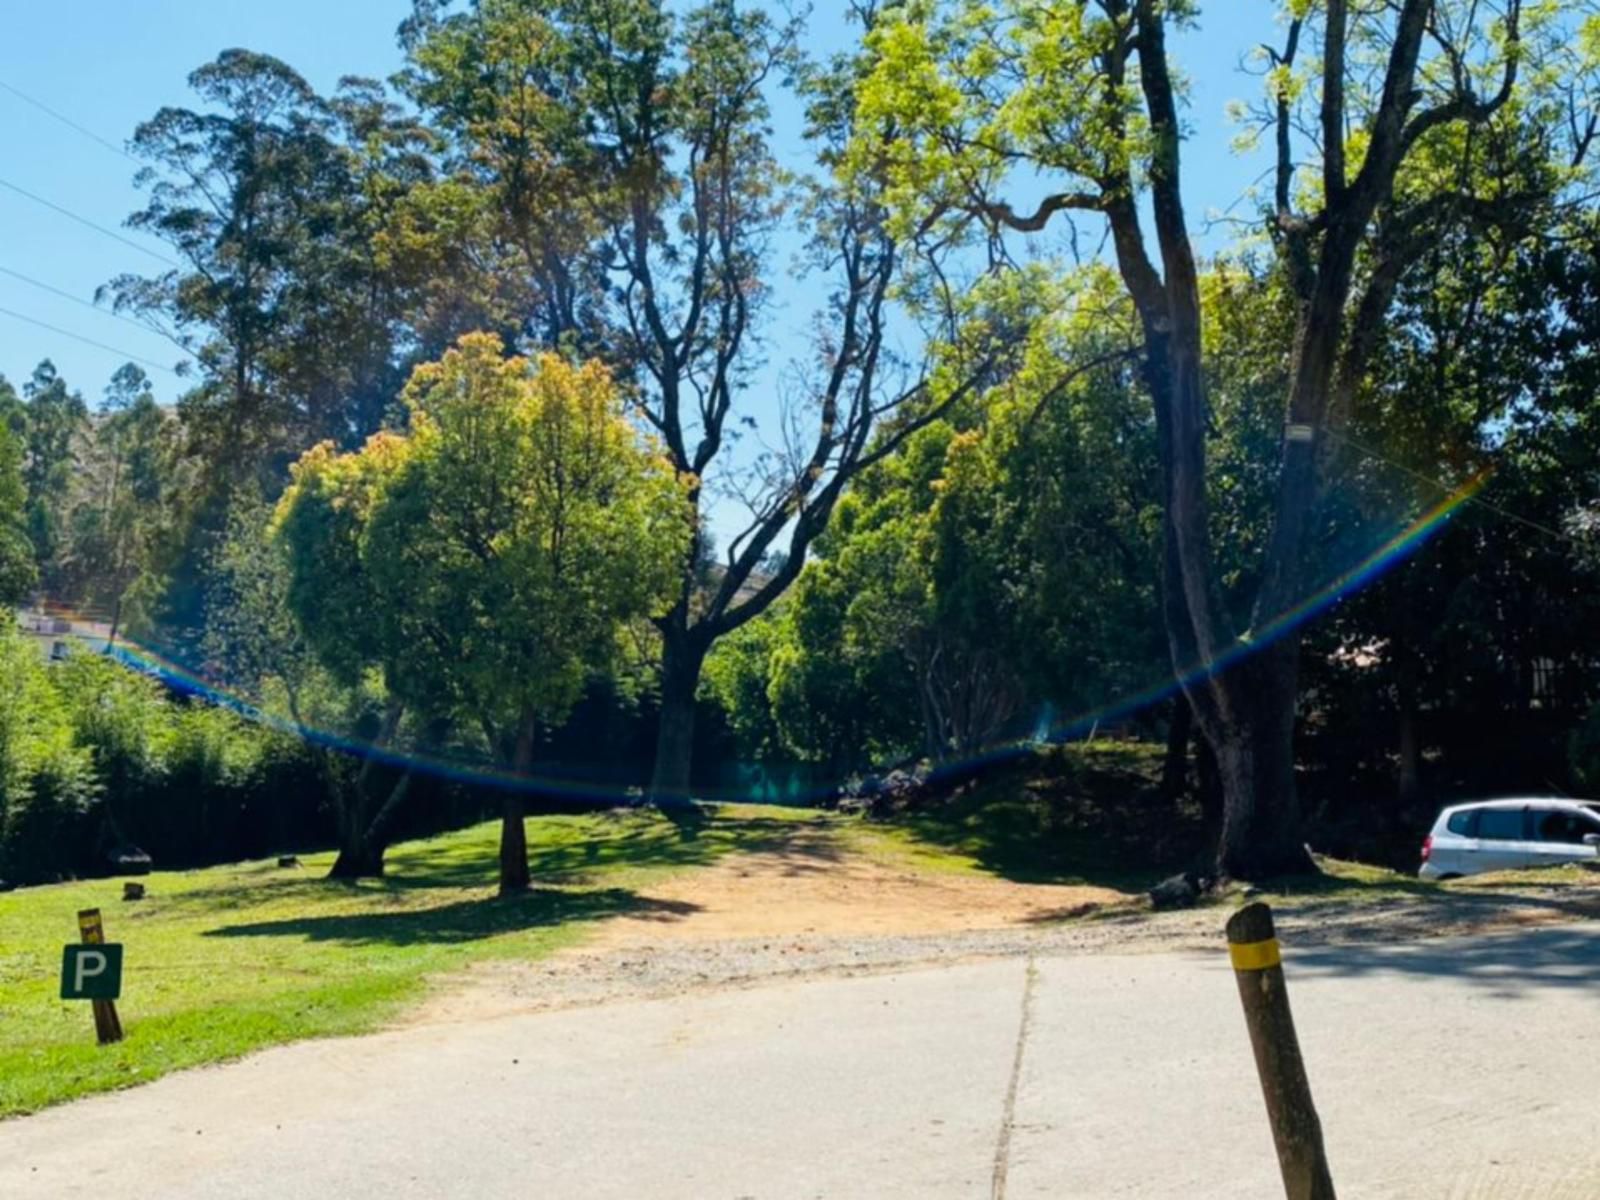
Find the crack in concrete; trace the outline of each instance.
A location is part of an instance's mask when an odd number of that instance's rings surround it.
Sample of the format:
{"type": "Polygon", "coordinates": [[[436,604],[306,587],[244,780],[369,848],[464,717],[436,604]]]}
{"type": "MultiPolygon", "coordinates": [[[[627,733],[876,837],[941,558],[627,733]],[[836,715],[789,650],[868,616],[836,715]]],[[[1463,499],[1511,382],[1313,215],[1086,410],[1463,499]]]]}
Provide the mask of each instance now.
{"type": "Polygon", "coordinates": [[[1026,1041],[1031,1022],[1033,996],[1037,974],[1035,959],[1030,955],[1027,961],[1021,1004],[1018,1032],[1008,1086],[1004,1101],[991,1178],[991,1200],[1004,1200],[1009,1166],[1011,1136],[1014,1125],[1015,1107],[1026,1041]]]}

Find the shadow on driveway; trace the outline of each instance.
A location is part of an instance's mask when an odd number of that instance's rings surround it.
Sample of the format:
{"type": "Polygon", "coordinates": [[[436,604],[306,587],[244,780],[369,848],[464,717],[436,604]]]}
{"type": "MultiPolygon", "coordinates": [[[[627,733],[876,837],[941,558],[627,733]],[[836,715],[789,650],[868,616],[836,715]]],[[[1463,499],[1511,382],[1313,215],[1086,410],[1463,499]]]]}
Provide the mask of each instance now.
{"type": "Polygon", "coordinates": [[[1415,976],[1457,980],[1483,988],[1487,995],[1505,999],[1523,999],[1542,989],[1591,989],[1600,1001],[1600,926],[1582,925],[1400,945],[1348,944],[1309,946],[1294,950],[1286,961],[1291,977],[1415,976]]]}

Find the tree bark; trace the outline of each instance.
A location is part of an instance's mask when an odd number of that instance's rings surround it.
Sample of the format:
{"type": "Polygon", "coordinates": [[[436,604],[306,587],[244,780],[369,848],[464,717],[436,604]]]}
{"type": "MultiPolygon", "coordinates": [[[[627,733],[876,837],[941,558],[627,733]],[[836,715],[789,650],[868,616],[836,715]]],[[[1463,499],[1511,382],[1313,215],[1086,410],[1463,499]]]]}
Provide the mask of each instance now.
{"type": "Polygon", "coordinates": [[[502,798],[502,826],[499,853],[499,895],[504,896],[517,894],[526,890],[531,882],[527,858],[525,819],[525,799],[521,783],[532,767],[537,722],[533,714],[525,713],[519,721],[512,764],[513,770],[518,778],[507,785],[502,798]]]}
{"type": "Polygon", "coordinates": [[[1186,792],[1188,781],[1188,755],[1193,723],[1192,711],[1188,698],[1181,693],[1173,699],[1171,716],[1169,720],[1160,792],[1162,799],[1170,803],[1186,792]]]}
{"type": "Polygon", "coordinates": [[[363,878],[381,878],[384,873],[384,854],[387,847],[372,844],[357,836],[347,836],[341,840],[341,846],[327,878],[351,880],[363,878]]]}
{"type": "Polygon", "coordinates": [[[1203,733],[1197,727],[1193,730],[1196,764],[1197,788],[1196,793],[1200,808],[1204,841],[1208,851],[1217,844],[1223,820],[1223,804],[1221,780],[1214,751],[1203,733]]]}
{"type": "Polygon", "coordinates": [[[663,651],[659,685],[660,703],[656,752],[648,797],[656,807],[681,809],[692,804],[691,776],[695,723],[695,700],[706,648],[689,632],[669,627],[663,631],[663,651]]]}
{"type": "Polygon", "coordinates": [[[377,764],[377,752],[391,742],[404,714],[404,706],[392,699],[387,706],[377,740],[368,752],[340,807],[339,816],[340,849],[327,877],[334,879],[382,878],[384,872],[384,857],[387,846],[386,832],[389,821],[409,787],[410,771],[406,771],[395,784],[376,818],[369,818],[370,802],[369,783],[377,764]]]}
{"type": "Polygon", "coordinates": [[[1224,799],[1223,817],[1216,858],[1217,869],[1224,878],[1254,880],[1307,871],[1313,865],[1301,837],[1301,814],[1294,781],[1293,738],[1298,682],[1299,638],[1288,635],[1232,669],[1220,683],[1229,694],[1231,715],[1206,732],[1214,750],[1224,799]]]}

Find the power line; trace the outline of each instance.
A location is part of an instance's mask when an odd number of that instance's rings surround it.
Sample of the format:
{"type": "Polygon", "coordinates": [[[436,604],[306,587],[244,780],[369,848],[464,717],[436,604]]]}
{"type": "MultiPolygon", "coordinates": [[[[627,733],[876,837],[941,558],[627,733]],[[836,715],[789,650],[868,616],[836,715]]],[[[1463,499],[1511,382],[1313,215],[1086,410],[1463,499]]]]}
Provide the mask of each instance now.
{"type": "Polygon", "coordinates": [[[166,256],[54,203],[0,177],[0,186],[10,190],[32,201],[50,209],[76,222],[173,267],[178,267],[182,265],[166,256]]]}
{"type": "Polygon", "coordinates": [[[70,292],[39,280],[10,268],[0,266],[0,273],[12,277],[30,285],[68,300],[103,316],[111,317],[147,333],[157,332],[141,322],[110,309],[103,308],[70,292]]]}
{"type": "Polygon", "coordinates": [[[4,307],[0,307],[0,314],[41,328],[117,355],[134,362],[175,375],[180,374],[174,368],[59,327],[4,307]]]}
{"type": "Polygon", "coordinates": [[[0,88],[43,112],[55,120],[115,153],[136,163],[140,161],[124,148],[106,139],[10,84],[0,79],[0,88]]]}

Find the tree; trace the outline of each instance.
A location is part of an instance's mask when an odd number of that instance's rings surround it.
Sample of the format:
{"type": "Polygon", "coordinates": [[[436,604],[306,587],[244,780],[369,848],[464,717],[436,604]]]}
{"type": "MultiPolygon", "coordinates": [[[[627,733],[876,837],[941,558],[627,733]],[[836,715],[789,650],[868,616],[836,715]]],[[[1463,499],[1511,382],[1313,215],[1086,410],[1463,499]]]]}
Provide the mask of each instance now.
{"type": "MultiPolygon", "coordinates": [[[[270,544],[257,542],[248,525],[226,543],[219,578],[245,606],[246,626],[233,641],[236,650],[280,681],[293,721],[303,729],[309,725],[302,698],[311,673],[308,652],[346,694],[359,694],[375,677],[382,715],[361,722],[355,731],[365,747],[355,779],[346,787],[333,787],[341,850],[329,872],[332,879],[382,875],[387,828],[409,790],[410,770],[402,772],[380,805],[372,787],[379,762],[388,753],[417,694],[404,686],[406,658],[418,649],[413,629],[396,619],[364,553],[367,530],[382,490],[407,447],[395,434],[377,434],[360,452],[340,454],[331,443],[319,443],[299,459],[273,516],[270,544]],[[255,610],[281,600],[294,619],[292,628],[255,610]]],[[[424,705],[439,705],[440,698],[422,696],[424,705]]]]}
{"type": "MultiPolygon", "coordinates": [[[[1002,249],[1007,234],[1036,231],[1072,213],[1093,213],[1105,222],[1123,283],[1136,310],[1159,437],[1163,500],[1163,611],[1171,658],[1220,769],[1226,806],[1217,859],[1224,874],[1252,878],[1304,865],[1291,748],[1299,677],[1299,632],[1278,623],[1308,592],[1309,535],[1330,462],[1325,430],[1345,422],[1389,309],[1395,278],[1457,213],[1478,203],[1471,171],[1444,177],[1425,171],[1429,150],[1471,159],[1485,150],[1475,133],[1524,105],[1528,90],[1584,68],[1558,5],[1525,12],[1517,0],[1494,12],[1473,3],[1419,0],[1366,8],[1336,0],[1286,5],[1283,50],[1273,52],[1264,115],[1277,154],[1272,202],[1262,217],[1294,303],[1278,460],[1273,479],[1271,526],[1254,572],[1256,587],[1244,615],[1229,610],[1211,540],[1207,448],[1209,421],[1201,282],[1182,191],[1180,92],[1166,37],[1196,15],[1187,0],[1063,0],[1051,5],[957,3],[944,7],[908,6],[880,23],[869,40],[877,65],[862,94],[868,112],[900,123],[892,146],[864,145],[860,156],[885,179],[904,224],[941,238],[969,236],[1002,249]],[[1026,212],[1001,195],[1025,176],[1050,180],[1048,193],[1026,212]],[[1153,256],[1144,232],[1140,193],[1147,196],[1157,239],[1153,256]],[[1298,48],[1314,40],[1322,53],[1310,69],[1298,48]]],[[[1586,146],[1588,138],[1579,104],[1572,135],[1586,146]]]]}
{"type": "Polygon", "coordinates": [[[174,515],[172,501],[181,481],[180,432],[176,419],[157,404],[143,372],[130,362],[116,371],[91,429],[74,491],[63,573],[70,593],[109,615],[109,640],[114,642],[123,623],[124,602],[136,581],[150,568],[165,527],[174,515]]]}
{"type": "Polygon", "coordinates": [[[0,605],[9,610],[24,600],[37,581],[37,568],[32,544],[27,534],[26,515],[27,494],[22,471],[22,449],[10,426],[0,419],[0,605]]]}
{"type": "Polygon", "coordinates": [[[458,279],[479,280],[463,266],[459,196],[433,188],[433,137],[370,81],[346,78],[332,98],[319,96],[292,67],[268,55],[233,48],[189,76],[200,105],[163,108],[136,129],[131,150],[148,164],[135,179],[149,194],[128,224],[166,243],[177,266],[160,276],[121,275],[102,288],[118,312],[133,315],[195,358],[199,377],[177,403],[186,446],[197,467],[169,524],[160,558],[166,587],[146,605],[177,654],[195,651],[211,618],[204,600],[216,591],[205,573],[228,529],[230,496],[276,495],[294,458],[320,440],[355,448],[384,423],[412,362],[482,321],[475,298],[460,300],[458,279]]]}
{"type": "Polygon", "coordinates": [[[1128,308],[1088,301],[1116,296],[1101,270],[1063,286],[1039,270],[1012,276],[1016,326],[1027,330],[1009,375],[921,430],[856,479],[780,611],[713,652],[706,669],[723,707],[756,706],[753,715],[732,712],[729,720],[748,738],[767,741],[839,775],[916,752],[937,761],[970,755],[1051,718],[1045,713],[1081,714],[1148,687],[1161,670],[1150,549],[1157,526],[1155,474],[1149,460],[1154,427],[1128,353],[1128,308]],[[1086,366],[1063,378],[1063,361],[1086,366]],[[767,710],[776,738],[759,715],[767,710]]]}
{"type": "MultiPolygon", "coordinates": [[[[291,551],[291,603],[320,654],[380,657],[390,695],[425,712],[445,712],[479,728],[497,761],[522,777],[531,770],[539,727],[560,722],[579,698],[588,676],[618,653],[624,622],[659,612],[690,531],[683,487],[659,452],[632,429],[608,372],[593,363],[576,368],[555,355],[506,359],[497,336],[467,335],[438,362],[416,368],[403,396],[411,421],[408,435],[378,435],[358,454],[336,455],[324,446],[303,458],[277,518],[291,551]],[[327,504],[316,498],[341,494],[360,503],[327,504]],[[381,649],[361,649],[372,638],[381,649]]],[[[522,783],[512,781],[504,790],[500,869],[502,894],[528,886],[522,783]]]]}
{"type": "Polygon", "coordinates": [[[82,396],[71,391],[48,359],[38,364],[24,388],[25,450],[23,477],[27,495],[25,521],[42,581],[47,590],[59,590],[61,559],[65,544],[68,519],[68,504],[88,415],[82,396]]]}
{"type": "Polygon", "coordinates": [[[858,65],[848,55],[827,69],[804,69],[809,131],[822,178],[792,188],[770,141],[768,95],[780,77],[798,71],[794,26],[724,0],[673,13],[657,0],[596,0],[571,7],[479,0],[454,13],[448,4],[420,0],[403,33],[412,64],[407,89],[451,136],[454,158],[497,198],[505,238],[521,248],[536,302],[525,335],[546,346],[587,346],[614,364],[689,490],[699,532],[704,507],[719,495],[745,504],[750,515],[710,574],[702,531],[682,555],[675,603],[660,617],[659,726],[650,795],[664,805],[689,798],[696,691],[711,646],[767,609],[794,581],[850,479],[967,392],[1003,352],[1004,341],[950,291],[893,300],[901,251],[874,191],[832,177],[856,121],[849,82],[858,65]],[[743,407],[759,358],[758,332],[777,277],[771,239],[784,218],[803,220],[810,234],[809,264],[828,290],[817,319],[818,354],[800,398],[783,420],[782,445],[747,469],[730,466],[727,450],[755,420],[743,407]],[[915,363],[898,360],[887,333],[897,312],[929,352],[915,363]]]}

